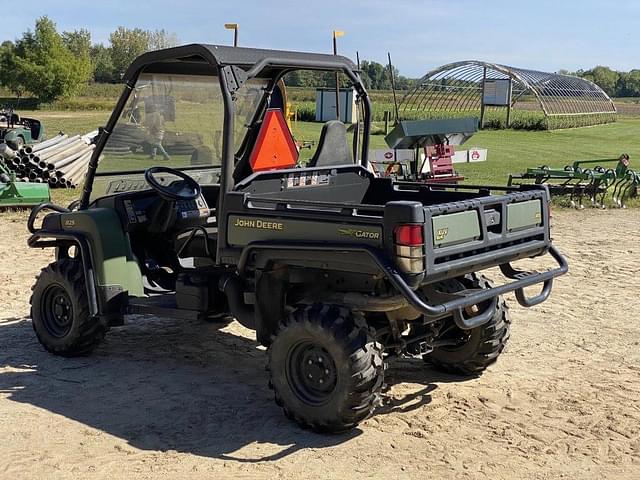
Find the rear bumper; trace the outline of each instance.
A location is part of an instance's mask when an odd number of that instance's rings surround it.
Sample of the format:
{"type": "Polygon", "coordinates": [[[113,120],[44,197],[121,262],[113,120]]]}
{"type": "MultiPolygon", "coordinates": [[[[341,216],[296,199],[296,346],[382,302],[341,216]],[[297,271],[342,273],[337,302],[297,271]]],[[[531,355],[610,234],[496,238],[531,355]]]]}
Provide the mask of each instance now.
{"type": "MultiPolygon", "coordinates": [[[[238,270],[241,276],[256,257],[264,257],[270,260],[282,260],[285,264],[293,252],[303,253],[308,257],[316,255],[325,257],[328,253],[348,255],[364,254],[408,302],[412,306],[425,316],[427,320],[433,321],[452,314],[459,328],[468,329],[487,323],[493,314],[496,297],[514,291],[518,302],[525,307],[531,307],[545,301],[550,295],[554,278],[564,274],[568,271],[568,264],[566,260],[555,247],[550,246],[547,251],[557,263],[557,268],[542,272],[530,271],[519,271],[512,267],[509,260],[499,265],[503,274],[512,281],[506,284],[482,290],[470,290],[453,295],[439,302],[427,303],[397,269],[394,263],[376,249],[362,245],[283,243],[278,244],[255,242],[245,247],[238,265],[238,270]],[[492,301],[490,306],[481,313],[472,317],[465,316],[465,308],[483,303],[487,301],[492,301]],[[533,297],[525,295],[524,288],[542,283],[541,292],[533,297]]],[[[448,278],[455,278],[458,274],[451,274],[448,278]]]]}
{"type": "Polygon", "coordinates": [[[466,292],[455,299],[436,304],[428,304],[411,289],[398,272],[394,271],[387,271],[387,276],[397,289],[403,294],[410,304],[428,318],[436,319],[452,314],[458,326],[464,329],[474,328],[487,322],[493,314],[493,304],[480,314],[469,318],[464,315],[464,308],[491,300],[506,293],[515,292],[517,301],[524,307],[532,307],[545,301],[550,295],[554,278],[567,273],[568,269],[568,264],[566,260],[555,247],[551,246],[548,251],[559,267],[543,272],[531,272],[515,270],[509,262],[499,266],[505,276],[514,281],[506,284],[482,290],[466,292]],[[542,283],[541,293],[529,298],[525,293],[524,288],[542,283]]]}

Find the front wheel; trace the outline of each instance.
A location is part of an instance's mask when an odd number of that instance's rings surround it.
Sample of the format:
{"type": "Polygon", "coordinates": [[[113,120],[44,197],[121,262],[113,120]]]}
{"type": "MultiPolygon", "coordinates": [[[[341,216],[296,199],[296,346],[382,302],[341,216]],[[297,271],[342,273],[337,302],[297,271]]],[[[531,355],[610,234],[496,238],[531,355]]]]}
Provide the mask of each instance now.
{"type": "Polygon", "coordinates": [[[31,300],[31,317],[34,330],[39,341],[48,352],[63,356],[76,356],[88,354],[102,341],[109,327],[104,322],[90,315],[85,283],[84,272],[81,261],[74,259],[62,259],[51,264],[42,270],[35,283],[31,300]]]}
{"type": "Polygon", "coordinates": [[[340,432],[351,428],[370,416],[378,402],[383,382],[384,365],[382,355],[382,346],[374,340],[363,319],[344,308],[332,305],[317,304],[295,310],[280,326],[269,348],[269,359],[270,385],[274,390],[276,403],[282,407],[286,415],[304,427],[323,432],[340,432]]]}
{"type": "MultiPolygon", "coordinates": [[[[441,371],[466,376],[478,375],[496,361],[504,349],[509,338],[511,321],[506,303],[500,296],[497,300],[495,312],[491,319],[486,323],[470,330],[463,330],[457,327],[452,319],[448,319],[436,341],[441,340],[447,342],[446,346],[437,347],[429,354],[425,356],[425,360],[441,371]]],[[[454,281],[461,289],[484,289],[491,288],[491,282],[481,274],[470,274],[454,281]]],[[[483,311],[486,305],[479,305],[478,311],[483,311]]]]}

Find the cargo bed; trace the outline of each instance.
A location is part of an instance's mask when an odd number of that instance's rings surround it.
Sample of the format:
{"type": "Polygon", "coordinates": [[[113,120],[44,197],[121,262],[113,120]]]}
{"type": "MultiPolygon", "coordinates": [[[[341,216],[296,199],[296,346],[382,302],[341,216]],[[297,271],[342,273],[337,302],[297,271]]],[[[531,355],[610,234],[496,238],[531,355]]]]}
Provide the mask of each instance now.
{"type": "MultiPolygon", "coordinates": [[[[312,189],[275,192],[260,186],[261,178],[271,185],[274,174],[286,179],[289,172],[259,174],[240,193],[228,195],[227,204],[232,221],[228,225],[229,254],[236,257],[242,253],[236,247],[243,247],[252,242],[327,242],[348,244],[356,240],[394,256],[392,231],[397,223],[423,224],[425,272],[419,283],[429,283],[528,257],[544,254],[549,249],[548,198],[547,188],[540,186],[496,187],[465,185],[431,185],[409,182],[393,182],[389,179],[374,178],[360,171],[360,167],[347,167],[334,177],[343,179],[325,187],[321,198],[338,198],[347,189],[350,196],[360,198],[360,202],[316,200],[312,189]],[[286,228],[279,230],[252,227],[243,238],[243,220],[270,223],[283,221],[286,228]],[[356,239],[341,234],[345,227],[362,231],[356,239]]],[[[415,286],[418,279],[412,278],[411,283],[415,286]]],[[[347,268],[354,268],[350,261],[347,268]]],[[[278,180],[279,185],[287,180],[278,180]]]]}

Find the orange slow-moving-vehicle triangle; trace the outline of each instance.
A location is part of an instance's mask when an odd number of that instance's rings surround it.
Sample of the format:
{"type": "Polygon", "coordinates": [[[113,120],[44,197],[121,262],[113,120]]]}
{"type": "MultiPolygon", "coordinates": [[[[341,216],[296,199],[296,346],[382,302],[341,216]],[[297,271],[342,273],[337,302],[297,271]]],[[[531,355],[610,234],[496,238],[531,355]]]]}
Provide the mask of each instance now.
{"type": "Polygon", "coordinates": [[[252,171],[255,172],[278,169],[291,168],[295,166],[298,158],[298,151],[294,142],[293,138],[280,109],[268,109],[265,114],[254,148],[249,160],[252,171]]]}

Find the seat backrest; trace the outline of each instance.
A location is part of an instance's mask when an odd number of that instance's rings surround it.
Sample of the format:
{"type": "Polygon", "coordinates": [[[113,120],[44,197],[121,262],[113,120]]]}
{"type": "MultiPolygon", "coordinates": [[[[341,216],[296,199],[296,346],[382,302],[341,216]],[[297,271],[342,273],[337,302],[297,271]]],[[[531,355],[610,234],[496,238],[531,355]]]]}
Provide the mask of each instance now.
{"type": "Polygon", "coordinates": [[[346,126],[341,122],[337,120],[332,120],[325,123],[322,129],[317,148],[315,153],[307,167],[333,166],[353,164],[354,163],[351,151],[347,141],[347,133],[346,126]]]}

